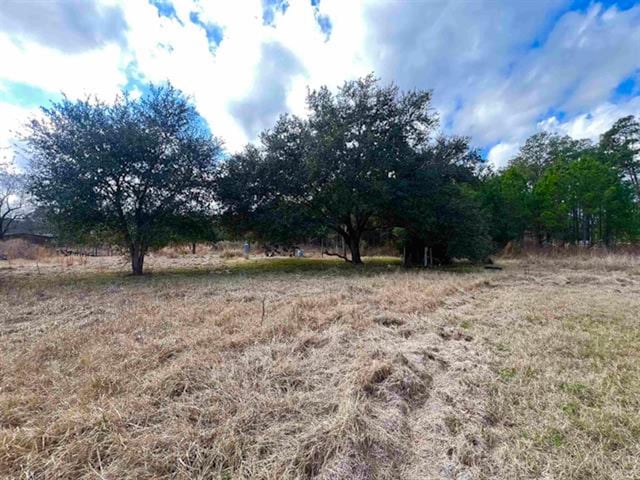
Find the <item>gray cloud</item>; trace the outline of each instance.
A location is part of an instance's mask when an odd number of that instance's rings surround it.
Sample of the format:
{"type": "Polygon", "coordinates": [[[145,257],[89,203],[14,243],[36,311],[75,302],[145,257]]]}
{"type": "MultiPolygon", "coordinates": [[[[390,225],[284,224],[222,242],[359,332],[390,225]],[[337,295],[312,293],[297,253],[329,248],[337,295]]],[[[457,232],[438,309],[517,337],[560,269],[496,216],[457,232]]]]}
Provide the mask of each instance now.
{"type": "Polygon", "coordinates": [[[66,52],[73,53],[92,49],[111,42],[125,44],[125,34],[127,26],[123,13],[118,6],[98,6],[94,0],[50,0],[35,2],[20,0],[4,0],[0,9],[0,30],[13,34],[30,38],[44,45],[50,46],[66,52]]]}
{"type": "Polygon", "coordinates": [[[238,120],[249,138],[254,138],[263,130],[272,126],[280,113],[288,110],[286,105],[287,91],[294,76],[305,71],[304,67],[290,50],[277,42],[262,44],[261,60],[257,68],[257,74],[251,91],[243,100],[233,103],[230,107],[230,111],[238,120]]]}
{"type": "Polygon", "coordinates": [[[406,2],[402,4],[377,3],[367,9],[369,56],[382,79],[396,81],[403,88],[433,88],[435,105],[442,115],[444,127],[473,137],[474,141],[484,145],[505,139],[519,140],[535,130],[537,122],[551,111],[562,110],[568,115],[576,115],[607,100],[618,83],[640,66],[640,7],[622,11],[612,8],[607,10],[594,4],[588,11],[564,12],[568,2],[560,0],[546,2],[406,2]]]}
{"type": "Polygon", "coordinates": [[[602,9],[595,5],[587,12],[569,12],[560,19],[549,34],[548,39],[542,46],[531,51],[517,62],[510,76],[497,82],[491,91],[483,92],[465,106],[458,114],[456,125],[486,141],[495,141],[511,134],[515,138],[530,134],[538,122],[553,112],[563,112],[568,118],[588,111],[607,101],[618,84],[640,66],[640,55],[637,48],[640,43],[640,6],[624,12],[602,9]]]}
{"type": "Polygon", "coordinates": [[[558,9],[562,2],[557,0],[550,2],[451,2],[445,0],[426,3],[420,2],[405,2],[400,9],[396,4],[379,3],[366,10],[369,36],[367,44],[372,46],[370,55],[378,73],[386,80],[395,80],[402,88],[433,88],[437,108],[446,116],[451,115],[480,91],[492,87],[511,73],[512,62],[528,48],[545,25],[548,18],[558,9]]]}

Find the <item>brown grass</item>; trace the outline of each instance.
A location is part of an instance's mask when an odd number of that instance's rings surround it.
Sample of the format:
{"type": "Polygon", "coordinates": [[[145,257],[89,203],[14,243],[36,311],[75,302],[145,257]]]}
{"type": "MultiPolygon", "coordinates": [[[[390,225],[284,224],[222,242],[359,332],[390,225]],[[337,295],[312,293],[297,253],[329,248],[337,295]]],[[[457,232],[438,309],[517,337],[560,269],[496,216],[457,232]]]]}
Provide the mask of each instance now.
{"type": "Polygon", "coordinates": [[[85,265],[41,267],[40,273],[27,261],[0,272],[0,478],[321,478],[325,479],[520,478],[640,478],[640,375],[638,309],[640,305],[640,261],[633,256],[557,261],[541,258],[503,261],[505,271],[403,271],[398,266],[370,265],[361,269],[321,259],[222,260],[217,256],[151,257],[151,275],[141,278],[127,277],[121,259],[89,258],[85,265]]]}
{"type": "Polygon", "coordinates": [[[26,240],[17,238],[0,241],[0,255],[6,256],[8,260],[22,259],[43,261],[48,259],[54,255],[54,250],[46,246],[35,244],[26,240]]]}

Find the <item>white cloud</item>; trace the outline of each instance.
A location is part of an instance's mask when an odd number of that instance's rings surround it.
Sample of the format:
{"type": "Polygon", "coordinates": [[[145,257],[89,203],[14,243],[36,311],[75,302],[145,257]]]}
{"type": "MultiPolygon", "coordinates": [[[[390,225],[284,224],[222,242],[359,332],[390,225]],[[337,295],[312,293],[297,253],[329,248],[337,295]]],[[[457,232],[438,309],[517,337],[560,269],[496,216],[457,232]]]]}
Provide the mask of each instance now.
{"type": "Polygon", "coordinates": [[[56,23],[30,38],[28,29],[4,31],[0,24],[0,49],[3,53],[0,79],[34,86],[49,92],[64,91],[73,98],[92,92],[109,99],[128,82],[127,73],[135,72],[139,80],[158,82],[169,80],[193,98],[201,114],[205,117],[214,133],[224,139],[229,150],[241,148],[261,128],[270,125],[280,110],[304,115],[306,87],[332,86],[373,71],[387,81],[394,80],[403,88],[434,88],[434,102],[448,130],[471,136],[477,146],[496,144],[489,153],[491,161],[501,165],[519,143],[538,128],[556,128],[591,137],[620,112],[633,110],[636,101],[615,105],[608,103],[612,89],[626,76],[640,68],[640,6],[623,11],[594,3],[585,11],[565,12],[568,0],[540,2],[402,2],[321,0],[317,13],[308,0],[291,0],[285,13],[276,9],[272,24],[264,26],[262,0],[220,1],[173,0],[177,18],[159,17],[157,8],[144,0],[99,0],[98,12],[120,12],[127,30],[110,42],[103,30],[101,36],[89,35],[86,48],[70,48],[72,39],[84,38],[81,31],[64,37],[64,42],[43,43],[42,39],[64,27],[65,15],[56,16],[56,23]],[[202,22],[216,24],[222,31],[223,41],[213,50],[202,27],[189,20],[194,11],[202,22]],[[328,15],[333,28],[328,39],[317,23],[316,14],[328,15]],[[566,121],[553,120],[553,111],[563,111],[566,121]]]}
{"type": "Polygon", "coordinates": [[[507,165],[510,160],[516,156],[519,150],[520,144],[518,143],[499,143],[491,148],[488,154],[488,161],[495,167],[499,169],[503,168],[507,165]]]}
{"type": "Polygon", "coordinates": [[[475,93],[474,97],[457,113],[453,128],[467,133],[480,143],[499,141],[521,141],[535,130],[536,122],[549,110],[564,111],[568,118],[578,117],[601,103],[606,102],[617,85],[640,67],[640,58],[637,47],[640,43],[640,6],[620,13],[615,7],[605,10],[595,3],[585,13],[573,12],[566,13],[556,24],[543,46],[530,52],[517,61],[508,77],[475,93]]]}
{"type": "Polygon", "coordinates": [[[0,102],[0,166],[4,168],[9,165],[11,169],[16,168],[16,141],[17,133],[28,120],[39,113],[37,109],[21,107],[10,103],[0,102]]]}
{"type": "Polygon", "coordinates": [[[396,3],[375,3],[367,9],[369,40],[367,49],[378,72],[406,87],[434,88],[434,101],[447,126],[456,133],[470,135],[476,144],[518,144],[535,131],[537,122],[551,111],[563,111],[569,120],[608,100],[616,85],[640,67],[640,5],[624,11],[594,3],[585,11],[562,12],[568,2],[434,2],[428,4],[407,1],[400,9],[396,3]]]}
{"type": "Polygon", "coordinates": [[[565,122],[561,122],[554,116],[548,118],[538,123],[539,129],[568,135],[575,139],[589,139],[593,141],[598,141],[601,135],[610,128],[616,120],[624,116],[631,115],[640,116],[640,97],[636,97],[625,103],[621,104],[604,103],[587,113],[581,114],[565,122]]]}
{"type": "Polygon", "coordinates": [[[90,94],[105,98],[112,98],[126,84],[127,80],[124,70],[127,63],[127,56],[117,44],[108,44],[98,49],[69,53],[38,43],[22,36],[17,40],[9,34],[0,32],[0,50],[2,54],[2,61],[0,65],[0,80],[26,84],[53,93],[63,92],[74,99],[90,94]]]}
{"type": "Polygon", "coordinates": [[[367,73],[372,68],[359,58],[364,32],[359,3],[325,0],[320,4],[321,12],[330,16],[333,26],[332,34],[328,41],[317,23],[312,6],[306,1],[291,2],[285,13],[277,11],[272,25],[263,25],[261,1],[195,3],[189,0],[174,1],[179,20],[158,16],[156,8],[144,2],[122,4],[129,29],[127,40],[139,73],[147,80],[158,82],[167,79],[194,98],[200,112],[207,120],[215,134],[223,138],[228,149],[237,150],[253,139],[255,128],[271,125],[276,111],[303,114],[307,86],[336,85],[346,79],[367,73]],[[213,23],[222,29],[223,39],[212,54],[203,29],[189,21],[190,12],[198,12],[201,21],[213,23]],[[251,108],[256,119],[250,121],[242,121],[251,108]],[[299,63],[299,68],[285,68],[285,63],[299,63]],[[239,112],[237,108],[239,104],[248,106],[239,112]]]}
{"type": "Polygon", "coordinates": [[[528,50],[539,31],[543,29],[547,21],[562,5],[563,1],[533,2],[450,2],[442,0],[427,3],[408,2],[399,9],[397,3],[374,2],[367,10],[368,35],[367,50],[374,62],[375,68],[385,79],[396,81],[405,88],[433,88],[436,106],[446,121],[451,122],[458,133],[475,135],[482,143],[493,143],[499,140],[497,119],[501,119],[513,111],[504,108],[503,97],[507,89],[505,83],[517,69],[516,63],[528,50]]]}

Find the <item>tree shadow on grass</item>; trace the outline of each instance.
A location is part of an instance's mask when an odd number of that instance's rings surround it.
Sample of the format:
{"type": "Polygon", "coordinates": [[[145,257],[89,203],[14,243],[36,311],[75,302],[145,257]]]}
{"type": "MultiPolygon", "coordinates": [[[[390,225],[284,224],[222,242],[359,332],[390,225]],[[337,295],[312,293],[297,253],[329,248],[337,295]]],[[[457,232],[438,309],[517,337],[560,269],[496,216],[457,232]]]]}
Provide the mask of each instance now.
{"type": "Polygon", "coordinates": [[[160,282],[203,279],[221,281],[227,278],[253,278],[294,275],[315,275],[343,277],[360,276],[369,276],[387,272],[402,271],[427,272],[444,271],[454,273],[471,273],[481,271],[481,266],[466,264],[456,264],[444,267],[437,267],[426,270],[419,268],[406,269],[402,265],[399,257],[365,257],[363,265],[353,265],[340,259],[328,258],[299,258],[279,257],[271,258],[233,259],[216,264],[209,263],[198,266],[159,268],[149,267],[143,276],[135,276],[127,272],[117,271],[91,271],[56,274],[31,275],[14,279],[13,286],[20,289],[20,285],[27,287],[72,286],[101,286],[109,285],[120,286],[147,285],[160,282]]]}

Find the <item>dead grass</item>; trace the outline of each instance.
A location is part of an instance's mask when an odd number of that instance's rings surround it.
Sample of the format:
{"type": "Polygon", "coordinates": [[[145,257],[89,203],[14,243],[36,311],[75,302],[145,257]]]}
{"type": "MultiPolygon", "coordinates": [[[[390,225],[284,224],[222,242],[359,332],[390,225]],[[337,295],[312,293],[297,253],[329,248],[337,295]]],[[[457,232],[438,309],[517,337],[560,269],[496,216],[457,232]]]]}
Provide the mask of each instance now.
{"type": "Polygon", "coordinates": [[[54,255],[54,250],[42,245],[35,244],[26,240],[14,238],[16,239],[11,239],[0,241],[0,254],[10,260],[20,259],[35,260],[46,260],[54,255]]]}
{"type": "Polygon", "coordinates": [[[505,442],[495,451],[506,477],[521,478],[627,479],[640,477],[640,333],[638,317],[640,290],[638,258],[609,256],[559,261],[539,261],[532,271],[508,285],[504,293],[496,295],[473,316],[496,353],[495,367],[500,379],[491,389],[489,414],[496,422],[496,431],[505,442]],[[543,267],[558,269],[545,274],[540,271],[543,267]]]}
{"type": "Polygon", "coordinates": [[[640,263],[634,258],[581,259],[560,263],[542,258],[504,261],[505,271],[405,271],[384,259],[358,269],[333,260],[308,259],[226,260],[208,255],[151,258],[151,275],[141,278],[126,277],[122,261],[90,258],[85,265],[41,267],[39,275],[27,261],[0,272],[0,478],[317,478],[328,479],[467,478],[640,478],[640,379],[638,309],[640,302],[640,263]]]}

